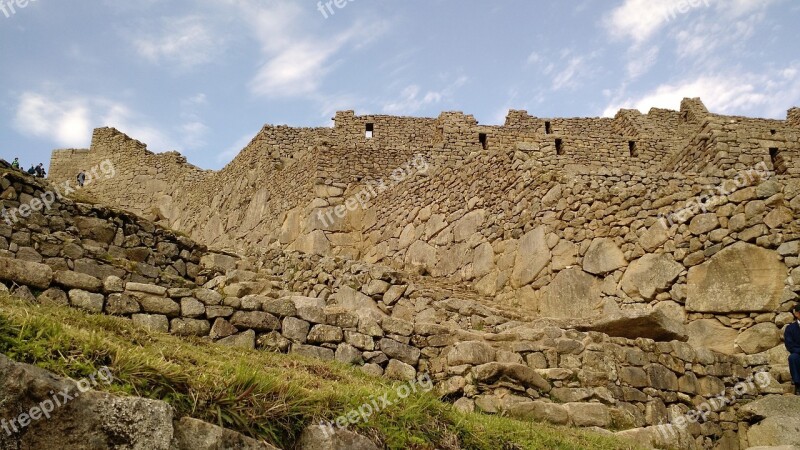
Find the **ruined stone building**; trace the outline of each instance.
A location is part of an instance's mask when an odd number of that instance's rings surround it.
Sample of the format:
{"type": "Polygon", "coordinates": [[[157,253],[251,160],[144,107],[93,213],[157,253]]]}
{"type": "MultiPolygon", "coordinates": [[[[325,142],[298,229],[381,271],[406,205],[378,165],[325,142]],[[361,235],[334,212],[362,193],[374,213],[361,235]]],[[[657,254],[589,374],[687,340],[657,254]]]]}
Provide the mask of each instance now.
{"type": "MultiPolygon", "coordinates": [[[[211,248],[253,258],[283,277],[283,289],[325,301],[364,305],[377,314],[388,315],[378,336],[396,336],[415,349],[389,355],[416,370],[431,370],[471,407],[494,408],[506,394],[468,391],[451,367],[487,364],[520,364],[546,372],[550,398],[562,402],[594,402],[612,409],[599,426],[626,428],[658,425],[676,410],[687,410],[692,395],[709,396],[767,366],[776,381],[763,392],[781,393],[789,373],[779,331],[793,319],[788,311],[800,294],[800,111],[793,107],[784,121],[712,114],[699,99],[684,99],[679,110],[619,111],[614,118],[539,118],[522,111],[510,111],[503,126],[481,126],[473,116],[448,111],[433,119],[337,113],[332,128],[264,127],[231,163],[218,172],[196,168],[177,152],[154,154],[143,144],[110,127],[95,130],[90,148],[53,151],[50,181],[74,180],[76,174],[110,160],[116,169],[114,178],[96,177],[79,195],[141,215],[211,248]],[[556,347],[518,346],[501,350],[473,343],[444,357],[441,348],[457,343],[432,344],[443,330],[419,324],[456,327],[467,342],[479,332],[494,333],[491,342],[512,341],[506,334],[521,323],[537,323],[532,333],[556,347]],[[602,332],[574,347],[555,344],[585,338],[576,330],[602,332]],[[549,338],[544,324],[563,328],[549,338]]],[[[708,448],[738,448],[746,429],[734,416],[718,416],[715,425],[690,430],[708,448]]],[[[317,356],[334,357],[330,341],[300,342],[283,331],[287,344],[317,356]]],[[[194,277],[197,260],[158,266],[175,277],[194,277]]],[[[371,338],[358,348],[366,353],[376,348],[371,338]]],[[[373,370],[382,373],[390,368],[383,359],[373,370]]],[[[194,247],[182,241],[177,249],[194,247]]]]}

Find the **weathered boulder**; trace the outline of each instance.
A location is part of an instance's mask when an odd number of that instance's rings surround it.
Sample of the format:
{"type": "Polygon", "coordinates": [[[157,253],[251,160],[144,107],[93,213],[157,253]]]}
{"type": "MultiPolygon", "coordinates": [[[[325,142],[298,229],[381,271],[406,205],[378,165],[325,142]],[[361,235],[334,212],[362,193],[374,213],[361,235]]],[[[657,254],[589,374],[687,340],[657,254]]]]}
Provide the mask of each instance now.
{"type": "Polygon", "coordinates": [[[75,220],[75,224],[80,232],[81,237],[88,238],[92,240],[106,244],[109,244],[113,242],[116,232],[116,228],[113,223],[99,218],[85,217],[77,217],[75,220]]]}
{"type": "Polygon", "coordinates": [[[747,431],[747,438],[751,446],[774,446],[791,445],[800,446],[800,396],[769,396],[757,400],[743,406],[738,413],[741,419],[754,423],[747,431]]]}
{"type": "Polygon", "coordinates": [[[278,450],[277,448],[265,443],[260,442],[233,431],[189,417],[184,417],[174,422],[174,438],[179,450],[219,450],[226,449],[249,450],[278,450]]]}
{"type": "Polygon", "coordinates": [[[619,268],[624,267],[627,263],[623,253],[613,240],[605,238],[596,238],[591,243],[583,259],[583,270],[592,274],[599,275],[611,272],[619,268]]]}
{"type": "Polygon", "coordinates": [[[529,402],[521,402],[510,405],[506,412],[511,417],[523,420],[529,420],[537,422],[546,422],[558,425],[567,425],[569,422],[569,413],[563,405],[539,401],[531,401],[529,402]]]}
{"type": "Polygon", "coordinates": [[[380,340],[379,345],[380,349],[388,356],[391,358],[396,359],[410,365],[416,365],[419,360],[421,353],[419,349],[396,341],[392,339],[385,338],[380,340]]]}
{"type": "Polygon", "coordinates": [[[329,426],[323,425],[314,425],[305,429],[300,438],[298,445],[298,450],[378,450],[378,448],[373,442],[366,438],[350,431],[344,428],[340,428],[333,423],[329,426]]]}
{"type": "Polygon", "coordinates": [[[666,316],[663,312],[651,308],[638,310],[622,312],[618,315],[603,318],[584,325],[579,325],[578,329],[585,331],[597,331],[613,336],[634,339],[642,337],[660,341],[670,341],[674,340],[687,341],[689,337],[685,325],[666,316]]]}
{"type": "Polygon", "coordinates": [[[686,309],[695,312],[728,313],[733,312],[765,312],[775,310],[779,304],[788,270],[776,252],[745,243],[740,242],[717,253],[706,263],[692,267],[689,271],[687,281],[687,294],[686,309]]]}
{"type": "Polygon", "coordinates": [[[552,255],[546,241],[545,230],[545,226],[540,226],[526,234],[520,239],[513,271],[511,277],[511,283],[513,287],[518,288],[527,285],[536,279],[539,274],[547,265],[550,261],[552,255]]]}
{"type": "Polygon", "coordinates": [[[779,345],[781,341],[781,334],[779,329],[772,322],[763,323],[757,324],[739,334],[735,341],[735,345],[746,354],[754,354],[763,352],[779,345]]]}
{"type": "Polygon", "coordinates": [[[563,270],[555,277],[551,283],[540,291],[538,310],[540,316],[555,318],[586,318],[598,315],[601,301],[601,288],[602,282],[597,278],[576,267],[563,270]]]}
{"type": "Polygon", "coordinates": [[[70,305],[92,313],[102,313],[104,305],[104,296],[101,294],[95,294],[85,291],[77,289],[69,290],[69,297],[70,305]]]}
{"type": "Polygon", "coordinates": [[[438,261],[436,248],[423,241],[419,240],[410,245],[405,257],[405,265],[408,270],[423,274],[428,274],[433,271],[438,261]]]}
{"type": "Polygon", "coordinates": [[[53,270],[47,265],[23,260],[0,257],[0,280],[15,282],[15,283],[41,289],[48,289],[53,278],[53,270]]]}
{"type": "Polygon", "coordinates": [[[200,265],[204,268],[224,272],[235,269],[237,258],[227,255],[215,253],[209,253],[200,258],[200,265]]]}
{"type": "Polygon", "coordinates": [[[627,294],[632,297],[640,296],[646,299],[653,299],[657,293],[668,289],[670,285],[680,274],[683,270],[683,266],[673,260],[669,254],[647,254],[630,264],[624,274],[620,284],[623,291],[627,294]]]}
{"type": "Polygon", "coordinates": [[[447,356],[447,361],[450,366],[456,366],[466,364],[479,365],[495,361],[496,354],[496,350],[484,342],[476,341],[460,342],[453,346],[447,356]]]}
{"type": "MultiPolygon", "coordinates": [[[[341,286],[337,292],[331,297],[333,304],[356,313],[359,317],[364,316],[372,317],[376,319],[381,319],[387,315],[381,310],[373,299],[361,292],[355,290],[347,286],[341,286]]],[[[296,301],[295,304],[300,309],[300,307],[296,301]]],[[[324,307],[324,300],[321,305],[324,307]]]]}
{"type": "Polygon", "coordinates": [[[71,271],[61,270],[55,272],[53,280],[56,283],[68,289],[79,289],[91,292],[100,292],[103,288],[103,283],[101,280],[90,275],[71,271]]]}
{"type": "Polygon", "coordinates": [[[611,423],[611,415],[608,407],[600,403],[567,403],[563,405],[569,414],[572,425],[579,427],[596,427],[607,428],[611,423]]]}
{"type": "Polygon", "coordinates": [[[545,392],[549,392],[551,388],[550,382],[548,382],[532,368],[521,364],[507,364],[496,362],[491,362],[474,368],[474,376],[476,381],[489,385],[500,383],[507,381],[513,384],[520,384],[524,389],[533,388],[545,392]]]}

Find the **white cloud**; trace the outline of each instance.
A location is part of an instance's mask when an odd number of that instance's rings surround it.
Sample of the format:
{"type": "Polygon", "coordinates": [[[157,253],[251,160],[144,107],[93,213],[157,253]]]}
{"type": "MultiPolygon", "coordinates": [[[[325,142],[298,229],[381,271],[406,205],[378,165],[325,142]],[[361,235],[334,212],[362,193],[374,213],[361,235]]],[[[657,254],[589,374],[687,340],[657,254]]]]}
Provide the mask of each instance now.
{"type": "Polygon", "coordinates": [[[710,110],[717,113],[778,116],[800,99],[800,63],[795,65],[765,74],[748,74],[702,75],[690,81],[684,81],[672,84],[663,84],[651,91],[636,97],[612,101],[603,112],[603,116],[612,117],[622,108],[633,108],[645,113],[653,107],[677,109],[684,97],[700,97],[710,110]]]}
{"type": "Polygon", "coordinates": [[[74,99],[63,101],[52,101],[41,94],[26,92],[20,98],[13,124],[21,133],[29,136],[44,137],[64,147],[87,147],[91,136],[90,113],[87,103],[80,99],[74,99]]]}
{"type": "Polygon", "coordinates": [[[177,148],[156,128],[143,124],[141,120],[124,105],[106,99],[89,97],[69,96],[51,93],[25,92],[20,96],[13,123],[15,128],[24,135],[46,139],[61,147],[86,148],[90,145],[93,128],[105,126],[112,126],[139,140],[147,143],[154,148],[167,149],[177,148]]]}
{"type": "MultiPolygon", "coordinates": [[[[222,48],[223,38],[213,33],[211,28],[204,23],[203,19],[197,16],[190,16],[177,19],[162,19],[159,31],[150,33],[145,37],[138,37],[131,39],[138,54],[150,62],[156,64],[174,64],[182,68],[190,68],[211,62],[222,48]]],[[[136,33],[143,33],[140,29],[136,33]]]]}
{"type": "MultiPolygon", "coordinates": [[[[623,4],[612,11],[604,20],[604,25],[614,38],[628,38],[637,43],[641,43],[647,40],[652,36],[666,23],[680,14],[678,7],[686,0],[663,0],[659,1],[649,0],[625,0],[623,4]]],[[[711,0],[702,0],[707,3],[711,0]]]]}

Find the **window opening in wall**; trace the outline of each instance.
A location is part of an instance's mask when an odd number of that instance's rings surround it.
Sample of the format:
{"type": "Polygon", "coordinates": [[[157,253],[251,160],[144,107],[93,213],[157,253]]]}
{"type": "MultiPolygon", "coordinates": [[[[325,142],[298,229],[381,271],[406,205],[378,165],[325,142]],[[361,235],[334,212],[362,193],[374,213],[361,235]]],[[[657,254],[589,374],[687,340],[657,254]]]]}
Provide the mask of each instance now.
{"type": "Polygon", "coordinates": [[[552,129],[551,122],[547,121],[545,123],[545,133],[548,134],[552,134],[552,129]]]}
{"type": "Polygon", "coordinates": [[[779,175],[786,174],[787,169],[786,165],[779,148],[770,148],[769,150],[770,156],[775,173],[779,175]]]}
{"type": "Polygon", "coordinates": [[[771,129],[770,131],[771,135],[775,135],[776,134],[776,130],[775,129],[771,129]]]}
{"type": "Polygon", "coordinates": [[[366,128],[365,135],[367,139],[369,139],[373,138],[374,134],[374,124],[370,123],[366,123],[366,128]]]}
{"type": "Polygon", "coordinates": [[[480,133],[479,136],[479,141],[482,146],[483,149],[486,150],[488,146],[488,138],[486,133],[480,133]]]}
{"type": "Polygon", "coordinates": [[[628,144],[629,149],[629,153],[631,157],[636,157],[638,156],[638,152],[637,143],[634,141],[629,141],[628,144]]]}
{"type": "Polygon", "coordinates": [[[562,139],[557,139],[555,140],[556,154],[558,155],[562,155],[564,154],[563,143],[562,139]]]}

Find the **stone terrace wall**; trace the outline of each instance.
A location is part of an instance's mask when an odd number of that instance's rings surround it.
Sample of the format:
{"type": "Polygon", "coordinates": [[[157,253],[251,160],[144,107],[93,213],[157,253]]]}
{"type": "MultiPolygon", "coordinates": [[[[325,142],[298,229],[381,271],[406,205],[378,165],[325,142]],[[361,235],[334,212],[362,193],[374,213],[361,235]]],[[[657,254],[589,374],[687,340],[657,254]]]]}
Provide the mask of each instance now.
{"type": "MultiPolygon", "coordinates": [[[[35,301],[69,305],[89,312],[125,316],[138,325],[182,336],[201,336],[226,345],[296,353],[358,365],[369,373],[408,381],[420,372],[432,374],[441,392],[460,407],[578,426],[597,426],[624,429],[653,425],[689,411],[697,404],[770,365],[774,382],[748,395],[783,392],[786,375],[777,352],[741,357],[716,354],[696,345],[615,338],[599,333],[566,330],[545,322],[527,323],[521,317],[458,298],[428,294],[400,272],[374,265],[271,251],[260,262],[210,253],[204,247],[129,214],[63,200],[44,212],[0,228],[0,276],[18,296],[35,301]]],[[[41,196],[50,187],[7,167],[0,178],[3,207],[14,208],[41,196]]],[[[727,439],[741,427],[732,414],[711,414],[711,421],[692,430],[698,443],[708,448],[721,439],[727,439]]]]}
{"type": "MultiPolygon", "coordinates": [[[[469,282],[479,292],[505,305],[515,305],[530,314],[551,317],[578,317],[615,314],[616,308],[653,307],[688,325],[692,343],[716,334],[714,347],[727,353],[762,351],[745,345],[755,332],[765,331],[763,345],[779,347],[778,330],[792,319],[787,312],[800,293],[800,229],[794,218],[800,210],[800,181],[792,177],[731,171],[727,178],[676,175],[627,174],[621,171],[537,175],[531,163],[506,155],[480,155],[460,167],[445,166],[425,176],[411,179],[375,200],[362,234],[364,259],[457,282],[469,282]],[[697,197],[717,194],[722,185],[731,195],[720,197],[705,212],[692,201],[697,197]],[[753,299],[743,304],[707,295],[714,285],[731,296],[753,299]],[[765,284],[737,291],[738,277],[754,280],[766,274],[765,284]],[[704,283],[707,270],[715,273],[704,283]]],[[[330,233],[331,242],[347,241],[343,236],[330,233]]]]}

